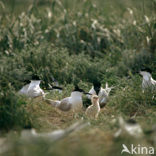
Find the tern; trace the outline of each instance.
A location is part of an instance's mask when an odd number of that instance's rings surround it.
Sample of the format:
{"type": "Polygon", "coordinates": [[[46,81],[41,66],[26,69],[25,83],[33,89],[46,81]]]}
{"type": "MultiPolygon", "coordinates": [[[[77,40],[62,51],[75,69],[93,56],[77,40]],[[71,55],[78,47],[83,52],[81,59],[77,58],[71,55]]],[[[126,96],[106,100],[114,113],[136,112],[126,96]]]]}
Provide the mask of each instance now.
{"type": "MultiPolygon", "coordinates": [[[[113,87],[108,87],[108,83],[107,82],[105,88],[103,88],[101,87],[101,83],[97,81],[96,81],[92,83],[94,84],[93,85],[89,92],[91,94],[98,95],[99,99],[99,103],[101,108],[105,106],[108,101],[109,97],[109,94],[112,88],[115,88],[113,87]]],[[[91,99],[91,96],[89,95],[87,95],[88,99],[91,99]]]]}
{"type": "Polygon", "coordinates": [[[143,92],[148,89],[151,89],[152,91],[156,90],[156,80],[154,80],[149,72],[145,71],[140,71],[140,75],[144,76],[143,77],[142,84],[142,88],[143,92]]]}
{"type": "Polygon", "coordinates": [[[77,86],[75,86],[75,88],[71,93],[70,97],[67,97],[59,101],[57,100],[45,99],[45,101],[55,107],[56,107],[62,111],[66,111],[75,110],[73,111],[81,110],[83,106],[82,96],[83,92],[85,94],[89,94],[92,95],[89,93],[84,92],[85,91],[81,89],[77,86]]]}
{"type": "MultiPolygon", "coordinates": [[[[28,80],[24,81],[29,84],[24,85],[19,91],[18,93],[22,95],[24,95],[28,97],[34,98],[36,97],[43,96],[43,98],[46,94],[40,87],[41,80],[40,79],[37,75],[34,75],[33,74],[32,79],[30,82],[29,80],[27,81],[28,80]]],[[[47,89],[47,90],[58,89],[62,89],[61,87],[53,86],[52,87],[47,89]]]]}

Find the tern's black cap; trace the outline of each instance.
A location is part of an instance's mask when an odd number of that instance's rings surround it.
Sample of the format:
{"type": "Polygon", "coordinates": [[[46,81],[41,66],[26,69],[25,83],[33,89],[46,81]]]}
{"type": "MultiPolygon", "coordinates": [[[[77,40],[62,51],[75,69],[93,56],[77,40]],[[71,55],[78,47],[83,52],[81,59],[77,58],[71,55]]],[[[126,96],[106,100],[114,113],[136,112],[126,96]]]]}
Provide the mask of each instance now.
{"type": "Polygon", "coordinates": [[[73,91],[85,92],[84,91],[84,90],[79,88],[78,85],[75,85],[75,87],[73,91]]]}
{"type": "Polygon", "coordinates": [[[40,80],[39,76],[37,74],[33,74],[35,75],[32,75],[32,80],[40,80]]]}
{"type": "Polygon", "coordinates": [[[138,123],[133,119],[130,119],[128,120],[127,121],[128,124],[132,124],[133,125],[138,123]]]}
{"type": "Polygon", "coordinates": [[[95,89],[97,96],[101,88],[101,82],[97,80],[94,80],[93,83],[94,89],[94,91],[95,89]]]}
{"type": "Polygon", "coordinates": [[[29,84],[31,81],[27,79],[25,80],[24,81],[24,85],[29,84]]]}
{"type": "Polygon", "coordinates": [[[151,73],[152,73],[152,70],[148,67],[143,67],[142,66],[141,71],[145,71],[151,73]]]}

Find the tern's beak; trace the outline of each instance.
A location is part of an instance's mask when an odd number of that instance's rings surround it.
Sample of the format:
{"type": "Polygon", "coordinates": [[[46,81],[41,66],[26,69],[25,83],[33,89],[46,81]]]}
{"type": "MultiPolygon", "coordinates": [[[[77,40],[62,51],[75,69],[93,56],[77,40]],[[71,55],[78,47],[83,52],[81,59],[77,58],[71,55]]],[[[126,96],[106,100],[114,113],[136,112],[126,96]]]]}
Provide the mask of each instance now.
{"type": "Polygon", "coordinates": [[[57,86],[53,86],[49,88],[46,88],[46,90],[55,90],[53,89],[63,90],[63,88],[57,86]]]}
{"type": "Polygon", "coordinates": [[[82,92],[87,95],[91,95],[93,94],[86,92],[82,92]]]}
{"type": "Polygon", "coordinates": [[[56,89],[63,90],[63,88],[56,86],[52,86],[52,89],[56,89]]]}

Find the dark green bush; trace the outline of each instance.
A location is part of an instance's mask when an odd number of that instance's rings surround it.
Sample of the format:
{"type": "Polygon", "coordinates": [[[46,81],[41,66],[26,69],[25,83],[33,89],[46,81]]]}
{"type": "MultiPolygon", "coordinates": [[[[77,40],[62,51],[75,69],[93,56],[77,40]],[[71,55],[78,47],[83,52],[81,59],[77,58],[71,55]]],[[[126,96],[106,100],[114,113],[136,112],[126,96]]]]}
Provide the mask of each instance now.
{"type": "Polygon", "coordinates": [[[14,92],[13,88],[8,89],[7,87],[7,89],[0,93],[0,129],[3,129],[8,130],[14,128],[22,128],[31,127],[31,114],[28,113],[26,109],[26,102],[23,98],[18,96],[17,93],[14,92]]]}

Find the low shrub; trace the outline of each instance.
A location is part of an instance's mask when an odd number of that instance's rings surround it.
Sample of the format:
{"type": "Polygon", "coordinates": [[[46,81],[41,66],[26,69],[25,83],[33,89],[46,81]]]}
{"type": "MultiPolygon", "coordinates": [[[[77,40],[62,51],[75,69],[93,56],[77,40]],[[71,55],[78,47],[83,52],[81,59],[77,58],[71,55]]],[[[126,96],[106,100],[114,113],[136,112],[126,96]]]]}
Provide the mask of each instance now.
{"type": "Polygon", "coordinates": [[[156,104],[156,100],[155,93],[153,93],[149,91],[143,92],[141,88],[141,82],[137,75],[132,77],[134,78],[130,79],[122,79],[122,84],[116,90],[113,96],[110,97],[109,105],[112,106],[114,106],[116,110],[121,111],[123,114],[128,115],[130,116],[135,114],[136,112],[139,114],[144,114],[146,111],[146,109],[151,107],[155,105],[156,104]]]}
{"type": "Polygon", "coordinates": [[[9,89],[3,91],[3,93],[1,89],[0,98],[0,129],[11,130],[9,129],[16,128],[21,128],[32,127],[31,122],[31,114],[28,113],[26,109],[26,105],[27,105],[26,101],[21,97],[20,98],[11,86],[9,89]]]}

